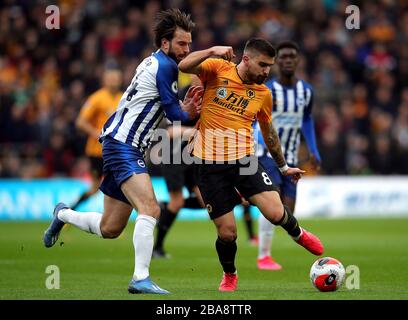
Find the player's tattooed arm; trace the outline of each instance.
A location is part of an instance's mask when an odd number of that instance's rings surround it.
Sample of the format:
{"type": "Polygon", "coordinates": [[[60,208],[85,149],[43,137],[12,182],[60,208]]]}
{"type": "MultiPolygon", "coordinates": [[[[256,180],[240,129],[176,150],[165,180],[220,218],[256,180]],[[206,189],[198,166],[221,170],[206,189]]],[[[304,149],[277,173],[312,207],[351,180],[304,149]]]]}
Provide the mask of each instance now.
{"type": "Polygon", "coordinates": [[[292,168],[287,165],[282,151],[279,137],[272,123],[259,121],[260,128],[266,145],[273,158],[278,166],[279,169],[284,176],[293,176],[292,180],[295,184],[298,181],[305,172],[305,171],[298,168],[292,168]]]}
{"type": "Polygon", "coordinates": [[[278,134],[276,130],[273,125],[272,120],[270,123],[266,122],[263,122],[259,121],[260,128],[266,145],[269,151],[279,168],[285,167],[286,163],[282,150],[281,145],[278,134]]]}

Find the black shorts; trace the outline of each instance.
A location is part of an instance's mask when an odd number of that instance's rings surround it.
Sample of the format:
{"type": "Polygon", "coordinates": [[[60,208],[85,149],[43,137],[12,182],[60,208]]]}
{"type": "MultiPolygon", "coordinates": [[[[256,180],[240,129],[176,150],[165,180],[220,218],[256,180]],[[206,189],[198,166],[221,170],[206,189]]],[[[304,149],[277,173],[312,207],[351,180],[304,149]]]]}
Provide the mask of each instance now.
{"type": "Polygon", "coordinates": [[[103,175],[103,161],[102,157],[89,157],[91,168],[91,173],[94,177],[99,178],[101,178],[103,175]]]}
{"type": "Polygon", "coordinates": [[[191,194],[194,190],[193,189],[196,185],[194,164],[187,164],[183,162],[184,157],[188,150],[187,146],[187,142],[183,142],[180,147],[176,147],[173,145],[173,141],[172,139],[170,145],[172,153],[170,155],[170,163],[162,164],[162,174],[165,179],[167,187],[169,192],[182,190],[183,186],[185,186],[191,194]]]}
{"type": "Polygon", "coordinates": [[[272,184],[271,180],[264,169],[258,161],[256,156],[247,156],[245,160],[256,161],[250,166],[257,165],[256,172],[250,175],[242,174],[241,169],[248,168],[248,164],[242,164],[242,161],[237,160],[236,164],[221,163],[223,164],[215,163],[207,164],[205,163],[196,165],[196,175],[197,183],[211,220],[217,218],[233,210],[235,206],[241,203],[241,198],[238,192],[247,200],[254,195],[266,191],[277,191],[277,188],[272,184]]]}
{"type": "Polygon", "coordinates": [[[162,165],[162,174],[165,179],[167,187],[169,192],[175,191],[182,190],[183,186],[187,186],[186,187],[191,194],[193,189],[196,185],[194,164],[186,165],[188,164],[166,164],[162,165]]]}

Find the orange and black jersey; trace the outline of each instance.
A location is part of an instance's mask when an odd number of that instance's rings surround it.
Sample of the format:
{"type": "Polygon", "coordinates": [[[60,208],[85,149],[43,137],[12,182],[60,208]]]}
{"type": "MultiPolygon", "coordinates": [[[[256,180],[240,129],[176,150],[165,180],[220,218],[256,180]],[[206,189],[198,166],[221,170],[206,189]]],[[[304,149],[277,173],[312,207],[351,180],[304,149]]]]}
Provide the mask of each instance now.
{"type": "MultiPolygon", "coordinates": [[[[87,100],[82,108],[80,112],[79,117],[83,119],[89,123],[95,128],[100,131],[102,130],[103,126],[108,119],[115,111],[118,105],[122,95],[122,92],[120,92],[113,94],[106,89],[102,88],[92,94],[87,100]]],[[[97,157],[102,157],[102,147],[98,140],[93,137],[89,137],[87,143],[85,152],[88,156],[97,157]]]]}
{"type": "Polygon", "coordinates": [[[190,142],[194,156],[205,160],[220,161],[229,161],[239,159],[254,153],[253,129],[252,124],[257,119],[261,121],[270,123],[272,119],[272,98],[270,90],[264,85],[252,84],[245,84],[238,74],[237,65],[224,60],[211,58],[202,62],[199,76],[205,87],[202,104],[202,108],[199,120],[196,126],[197,130],[190,142]]]}

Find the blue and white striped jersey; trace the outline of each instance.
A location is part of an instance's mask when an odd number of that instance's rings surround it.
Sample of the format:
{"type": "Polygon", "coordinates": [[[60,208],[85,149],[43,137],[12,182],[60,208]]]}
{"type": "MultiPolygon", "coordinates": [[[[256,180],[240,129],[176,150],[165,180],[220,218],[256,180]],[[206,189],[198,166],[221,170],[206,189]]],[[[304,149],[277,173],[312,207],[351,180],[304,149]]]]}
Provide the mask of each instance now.
{"type": "MultiPolygon", "coordinates": [[[[292,166],[296,166],[298,161],[298,151],[300,143],[300,133],[305,119],[310,119],[312,109],[313,97],[313,91],[311,85],[302,80],[298,80],[293,87],[282,86],[275,78],[265,83],[271,91],[273,99],[272,116],[273,125],[278,133],[282,147],[282,151],[288,165],[292,166]]],[[[257,122],[256,127],[258,134],[257,155],[258,157],[266,155],[271,157],[265,144],[257,122]]]]}
{"type": "Polygon", "coordinates": [[[134,146],[143,152],[149,146],[155,130],[164,116],[165,112],[173,108],[180,108],[177,94],[178,68],[175,61],[159,49],[150,56],[144,59],[141,64],[137,67],[136,72],[129,86],[122,96],[115,113],[106,122],[102,131],[100,140],[107,136],[127,144],[134,146]]]}

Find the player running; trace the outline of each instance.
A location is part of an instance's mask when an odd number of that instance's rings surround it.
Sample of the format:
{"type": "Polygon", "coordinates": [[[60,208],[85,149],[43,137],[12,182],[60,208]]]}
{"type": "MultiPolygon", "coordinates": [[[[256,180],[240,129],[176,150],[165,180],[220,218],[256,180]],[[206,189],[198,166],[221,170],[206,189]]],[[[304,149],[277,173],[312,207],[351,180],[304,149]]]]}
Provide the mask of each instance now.
{"type": "MultiPolygon", "coordinates": [[[[311,85],[300,79],[296,78],[296,69],[299,62],[299,48],[296,43],[289,41],[278,44],[277,52],[278,77],[267,81],[266,85],[271,91],[273,99],[272,112],[273,123],[278,133],[282,148],[282,152],[289,166],[298,166],[298,153],[300,142],[300,132],[302,132],[309,150],[311,163],[315,171],[320,168],[321,159],[317,147],[313,121],[312,117],[313,91],[311,85]]],[[[293,213],[295,208],[297,185],[288,176],[284,176],[280,171],[276,163],[272,158],[260,134],[258,134],[258,143],[257,154],[260,162],[270,177],[274,185],[279,188],[282,201],[293,213]]],[[[263,215],[259,215],[259,248],[257,263],[258,268],[262,270],[278,270],[282,268],[271,256],[271,242],[273,237],[275,226],[268,221],[263,215]]],[[[260,133],[258,124],[256,134],[260,133]]]]}
{"type": "Polygon", "coordinates": [[[218,46],[192,53],[179,64],[179,69],[184,72],[198,74],[205,87],[200,118],[197,125],[197,131],[191,140],[192,154],[202,163],[197,165],[198,185],[210,216],[216,226],[218,237],[215,244],[217,253],[224,272],[219,291],[236,291],[238,278],[235,264],[237,229],[232,209],[242,201],[235,189],[248,200],[259,208],[261,212],[271,223],[282,226],[295,241],[314,254],[320,256],[323,252],[323,246],[318,238],[300,227],[288,207],[284,207],[277,192],[265,170],[257,162],[253,148],[254,143],[252,123],[257,118],[269,151],[275,160],[282,174],[298,179],[305,172],[297,168],[289,168],[283,156],[279,139],[271,120],[272,106],[272,97],[268,88],[263,84],[274,62],[275,50],[268,41],[261,39],[250,39],[246,44],[241,62],[237,65],[230,62],[234,55],[232,47],[218,46]],[[254,174],[241,174],[253,168],[257,168],[254,174]],[[218,57],[223,59],[214,59],[210,57],[218,57]]]}
{"type": "Polygon", "coordinates": [[[178,72],[177,63],[187,56],[191,42],[191,33],[194,25],[189,16],[176,9],[169,9],[158,14],[154,30],[156,47],[160,48],[138,66],[134,78],[122,97],[116,111],[105,124],[101,135],[104,167],[104,178],[100,188],[104,195],[104,214],[93,212],[81,213],[72,210],[62,202],[55,207],[51,224],[44,234],[44,246],[49,247],[54,245],[64,224],[69,223],[83,230],[105,238],[117,238],[126,226],[133,207],[138,211],[134,229],[133,240],[135,252],[135,264],[134,273],[128,288],[129,293],[142,293],[165,294],[170,292],[161,288],[150,279],[149,270],[153,246],[153,232],[160,210],[144,160],[144,154],[160,121],[165,116],[172,121],[177,120],[186,121],[198,116],[200,88],[195,87],[187,93],[184,102],[179,101],[177,95],[177,80],[178,72]]]}

